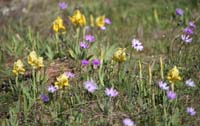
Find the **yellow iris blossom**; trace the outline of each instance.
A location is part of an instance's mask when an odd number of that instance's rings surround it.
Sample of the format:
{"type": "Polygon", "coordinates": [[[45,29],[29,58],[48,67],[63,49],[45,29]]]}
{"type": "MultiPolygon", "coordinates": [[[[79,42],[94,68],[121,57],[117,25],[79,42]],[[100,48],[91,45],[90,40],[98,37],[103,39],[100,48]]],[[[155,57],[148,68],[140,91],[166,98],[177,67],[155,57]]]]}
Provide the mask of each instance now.
{"type": "Polygon", "coordinates": [[[54,83],[56,88],[61,89],[65,87],[65,86],[69,86],[68,79],[68,77],[64,74],[60,75],[56,80],[58,80],[54,83]]]}
{"type": "Polygon", "coordinates": [[[113,55],[113,60],[119,62],[120,63],[126,61],[126,51],[125,53],[126,48],[118,48],[114,54],[113,55]]]}
{"type": "Polygon", "coordinates": [[[84,15],[82,14],[81,13],[79,10],[76,10],[71,18],[70,16],[69,18],[72,23],[72,24],[81,26],[85,26],[86,24],[86,19],[84,15]]]}
{"type": "Polygon", "coordinates": [[[105,20],[105,16],[100,16],[96,18],[96,26],[100,28],[104,26],[105,25],[105,21],[103,20],[105,20]]]}
{"type": "Polygon", "coordinates": [[[168,73],[167,78],[167,80],[171,83],[173,83],[177,81],[181,80],[181,78],[179,74],[179,71],[175,65],[168,73]]]}
{"type": "Polygon", "coordinates": [[[29,63],[33,68],[34,69],[38,69],[44,67],[43,60],[43,58],[38,56],[35,51],[34,51],[30,52],[30,53],[27,58],[28,65],[29,63]]]}
{"type": "Polygon", "coordinates": [[[58,33],[60,31],[65,31],[66,29],[63,23],[63,20],[59,17],[57,17],[55,21],[53,23],[52,28],[55,33],[58,33]]]}
{"type": "Polygon", "coordinates": [[[25,71],[24,66],[21,60],[19,59],[15,62],[14,63],[12,72],[17,76],[20,74],[24,74],[25,71]]]}

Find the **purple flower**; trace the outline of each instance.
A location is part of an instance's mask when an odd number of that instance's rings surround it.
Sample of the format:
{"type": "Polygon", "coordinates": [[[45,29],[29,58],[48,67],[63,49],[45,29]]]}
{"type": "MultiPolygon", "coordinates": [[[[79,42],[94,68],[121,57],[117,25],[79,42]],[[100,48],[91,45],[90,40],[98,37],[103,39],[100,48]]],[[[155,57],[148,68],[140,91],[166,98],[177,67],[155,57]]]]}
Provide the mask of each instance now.
{"type": "Polygon", "coordinates": [[[195,29],[196,27],[196,25],[191,21],[189,22],[189,26],[191,29],[195,29]]]}
{"type": "Polygon", "coordinates": [[[106,27],[104,26],[99,29],[103,30],[106,30],[106,27]]]}
{"type": "Polygon", "coordinates": [[[108,89],[110,88],[106,88],[105,92],[106,96],[111,97],[116,97],[118,95],[118,91],[112,88],[108,89]]]}
{"type": "Polygon", "coordinates": [[[70,72],[65,72],[65,75],[69,78],[74,78],[75,76],[76,75],[70,72]]]}
{"type": "Polygon", "coordinates": [[[176,99],[177,96],[175,92],[171,91],[167,91],[167,97],[169,100],[173,100],[176,99]]]}
{"type": "Polygon", "coordinates": [[[186,111],[190,116],[194,116],[196,113],[197,112],[193,109],[195,108],[189,107],[188,106],[186,111]]]}
{"type": "Polygon", "coordinates": [[[178,8],[176,10],[176,15],[181,16],[183,15],[184,11],[182,9],[178,8]]]}
{"type": "Polygon", "coordinates": [[[104,24],[111,24],[111,23],[110,19],[106,18],[105,18],[104,22],[106,23],[104,24]]]}
{"type": "Polygon", "coordinates": [[[94,36],[92,35],[86,35],[85,38],[86,41],[90,42],[94,42],[94,36]]]}
{"type": "Polygon", "coordinates": [[[61,10],[63,10],[67,8],[67,4],[64,2],[59,2],[58,5],[61,10]]]}
{"type": "Polygon", "coordinates": [[[89,61],[84,59],[82,61],[81,59],[81,63],[83,66],[87,66],[89,63],[89,61]]]}
{"type": "Polygon", "coordinates": [[[186,80],[185,84],[190,87],[195,87],[195,85],[194,81],[191,80],[193,79],[189,79],[187,80],[186,80]]]}
{"type": "Polygon", "coordinates": [[[80,42],[79,46],[80,44],[80,48],[87,49],[89,47],[87,43],[83,42],[80,42]]]}
{"type": "Polygon", "coordinates": [[[93,59],[92,62],[93,65],[98,66],[100,65],[100,60],[98,59],[93,59]]]}
{"type": "Polygon", "coordinates": [[[49,86],[48,87],[48,92],[53,93],[59,89],[55,87],[56,86],[51,85],[49,86]]]}
{"type": "Polygon", "coordinates": [[[82,84],[84,84],[84,88],[89,92],[92,93],[96,90],[98,89],[97,85],[93,80],[89,80],[87,81],[86,81],[82,84]]]}
{"type": "Polygon", "coordinates": [[[194,34],[193,33],[193,30],[189,27],[187,27],[184,29],[184,33],[190,35],[194,34]]]}
{"type": "Polygon", "coordinates": [[[127,118],[123,119],[123,125],[126,126],[135,126],[135,124],[131,119],[127,118]]]}
{"type": "Polygon", "coordinates": [[[167,86],[167,83],[162,82],[164,81],[159,81],[158,84],[160,89],[167,91],[169,90],[169,86],[167,86]]]}
{"type": "Polygon", "coordinates": [[[41,100],[45,103],[47,103],[49,100],[48,96],[47,96],[43,94],[41,96],[41,100]]]}
{"type": "Polygon", "coordinates": [[[139,40],[135,39],[133,39],[132,42],[132,47],[138,51],[142,51],[143,50],[143,46],[141,42],[139,40]]]}
{"type": "Polygon", "coordinates": [[[184,35],[181,35],[181,38],[183,42],[187,43],[191,43],[192,41],[192,37],[191,39],[189,35],[182,34],[184,35]]]}

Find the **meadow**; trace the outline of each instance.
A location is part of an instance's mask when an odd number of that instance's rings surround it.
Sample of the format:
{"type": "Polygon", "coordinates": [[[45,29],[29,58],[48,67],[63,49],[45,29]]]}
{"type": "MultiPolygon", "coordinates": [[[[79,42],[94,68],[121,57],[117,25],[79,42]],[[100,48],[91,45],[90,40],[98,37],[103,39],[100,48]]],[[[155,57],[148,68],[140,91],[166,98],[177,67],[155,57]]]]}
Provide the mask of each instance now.
{"type": "Polygon", "coordinates": [[[0,126],[200,126],[200,37],[200,1],[198,0],[64,0],[60,1],[40,0],[1,0],[0,5],[0,113],[0,126]]]}

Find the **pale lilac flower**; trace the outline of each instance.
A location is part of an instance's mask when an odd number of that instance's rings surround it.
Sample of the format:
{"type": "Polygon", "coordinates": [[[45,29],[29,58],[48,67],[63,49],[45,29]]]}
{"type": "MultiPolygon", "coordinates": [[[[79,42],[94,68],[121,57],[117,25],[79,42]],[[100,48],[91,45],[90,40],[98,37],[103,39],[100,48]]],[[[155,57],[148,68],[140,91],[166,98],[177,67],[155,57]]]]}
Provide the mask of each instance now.
{"type": "Polygon", "coordinates": [[[90,30],[90,26],[85,26],[86,33],[87,32],[91,31],[90,30]]]}
{"type": "Polygon", "coordinates": [[[48,87],[48,92],[53,93],[59,89],[55,87],[56,86],[51,85],[49,86],[48,87]]]}
{"type": "Polygon", "coordinates": [[[176,15],[181,16],[183,15],[184,11],[182,9],[178,8],[176,10],[176,15]]]}
{"type": "Polygon", "coordinates": [[[65,75],[69,78],[74,78],[75,76],[76,75],[71,72],[65,72],[65,75]]]}
{"type": "Polygon", "coordinates": [[[86,81],[82,84],[84,84],[84,88],[89,92],[92,93],[96,90],[98,89],[97,85],[93,80],[89,80],[87,81],[86,81]]]}
{"type": "Polygon", "coordinates": [[[189,22],[189,26],[191,29],[195,29],[196,27],[196,25],[191,21],[189,22]]]}
{"type": "Polygon", "coordinates": [[[188,106],[186,111],[190,116],[194,116],[196,113],[197,112],[193,109],[195,108],[189,107],[188,106]]]}
{"type": "Polygon", "coordinates": [[[111,97],[116,97],[118,95],[118,91],[112,88],[108,89],[110,88],[106,88],[105,91],[106,96],[111,97]]]}
{"type": "Polygon", "coordinates": [[[175,92],[171,91],[167,91],[167,97],[169,100],[173,100],[176,99],[177,96],[175,92]]]}
{"type": "Polygon", "coordinates": [[[86,41],[90,42],[94,42],[94,36],[92,35],[86,35],[85,38],[86,41]]]}
{"type": "Polygon", "coordinates": [[[193,30],[189,27],[187,27],[184,29],[184,33],[190,35],[194,34],[193,33],[193,30]]]}
{"type": "Polygon", "coordinates": [[[89,63],[89,61],[84,59],[82,61],[81,59],[81,63],[83,66],[87,66],[89,63]]]}
{"type": "Polygon", "coordinates": [[[67,8],[67,4],[64,2],[59,2],[58,5],[61,10],[63,10],[67,8]]]}
{"type": "Polygon", "coordinates": [[[167,86],[167,83],[162,82],[164,81],[159,81],[158,84],[160,89],[167,91],[169,90],[169,86],[167,86]]]}
{"type": "Polygon", "coordinates": [[[127,118],[123,119],[123,125],[126,126],[135,126],[135,124],[131,119],[127,118]]]}
{"type": "Polygon", "coordinates": [[[106,30],[106,27],[104,26],[99,29],[103,30],[106,30]]]}
{"type": "Polygon", "coordinates": [[[187,80],[186,80],[185,84],[190,87],[195,87],[195,85],[194,81],[191,80],[193,79],[189,79],[187,80]]]}
{"type": "Polygon", "coordinates": [[[44,94],[42,94],[40,98],[41,98],[41,100],[45,103],[47,103],[49,100],[48,96],[47,96],[44,94]]]}
{"type": "Polygon", "coordinates": [[[143,46],[141,42],[139,40],[135,39],[133,39],[132,42],[132,47],[138,51],[142,51],[143,50],[143,46]]]}
{"type": "Polygon", "coordinates": [[[183,42],[187,43],[191,43],[192,41],[192,37],[191,39],[189,35],[182,34],[184,35],[181,35],[181,38],[183,42]]]}
{"type": "Polygon", "coordinates": [[[105,24],[111,24],[111,22],[109,18],[105,18],[105,21],[104,19],[105,24]]]}
{"type": "Polygon", "coordinates": [[[80,44],[80,48],[87,49],[89,47],[87,43],[83,42],[80,42],[79,46],[80,44]]]}

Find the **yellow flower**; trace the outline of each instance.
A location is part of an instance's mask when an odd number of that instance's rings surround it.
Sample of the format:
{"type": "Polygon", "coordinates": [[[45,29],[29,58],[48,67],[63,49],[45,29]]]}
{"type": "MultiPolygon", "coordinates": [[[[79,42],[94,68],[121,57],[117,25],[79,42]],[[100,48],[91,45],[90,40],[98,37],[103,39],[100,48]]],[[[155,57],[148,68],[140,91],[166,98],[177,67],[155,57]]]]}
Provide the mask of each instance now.
{"type": "Polygon", "coordinates": [[[20,59],[15,62],[14,63],[13,69],[12,72],[17,76],[20,74],[24,74],[25,71],[24,66],[21,60],[20,59]]]}
{"type": "Polygon", "coordinates": [[[69,18],[72,23],[72,24],[76,25],[85,26],[86,24],[86,19],[84,15],[82,14],[81,13],[79,10],[76,10],[71,18],[70,16],[69,18]]]}
{"type": "Polygon", "coordinates": [[[93,15],[90,15],[90,26],[93,27],[94,27],[94,19],[93,15]]]}
{"type": "Polygon", "coordinates": [[[52,28],[55,33],[58,33],[60,31],[65,31],[66,30],[64,25],[63,24],[63,20],[59,17],[57,17],[55,21],[53,23],[52,28]]]}
{"type": "Polygon", "coordinates": [[[68,79],[68,77],[64,74],[60,75],[56,80],[58,80],[54,83],[56,88],[61,89],[65,87],[65,86],[69,86],[68,79]]]}
{"type": "Polygon", "coordinates": [[[38,56],[37,55],[35,51],[34,51],[30,52],[30,53],[27,58],[28,65],[29,64],[34,68],[32,69],[37,69],[43,67],[44,67],[43,60],[43,58],[38,56]]]}
{"type": "Polygon", "coordinates": [[[168,73],[167,78],[167,79],[170,83],[174,83],[176,81],[181,80],[181,77],[179,75],[179,71],[175,65],[168,73]]]}
{"type": "Polygon", "coordinates": [[[126,61],[126,51],[125,53],[126,48],[118,48],[114,54],[113,56],[113,60],[119,62],[120,63],[126,61]]]}
{"type": "Polygon", "coordinates": [[[105,25],[105,21],[103,20],[105,20],[105,16],[99,16],[98,18],[97,16],[96,23],[97,27],[101,28],[102,27],[105,25]]]}

